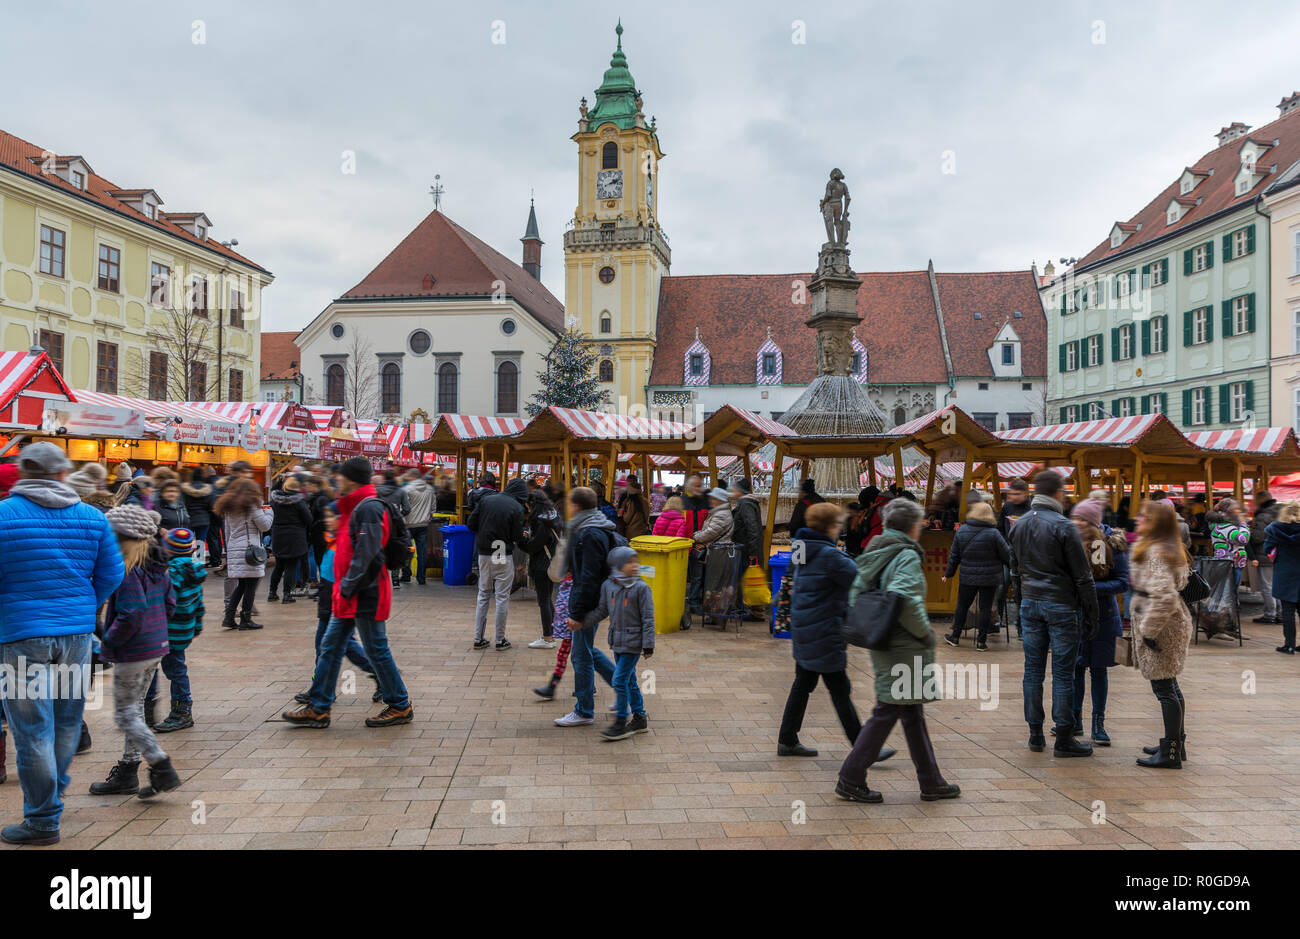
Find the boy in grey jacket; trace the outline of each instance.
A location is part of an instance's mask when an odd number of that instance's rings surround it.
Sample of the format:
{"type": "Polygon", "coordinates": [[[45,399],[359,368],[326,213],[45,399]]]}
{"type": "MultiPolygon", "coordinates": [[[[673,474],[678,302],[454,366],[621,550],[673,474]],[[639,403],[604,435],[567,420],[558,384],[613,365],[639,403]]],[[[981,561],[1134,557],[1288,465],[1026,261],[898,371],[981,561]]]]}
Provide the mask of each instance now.
{"type": "Polygon", "coordinates": [[[606,740],[619,740],[647,731],[647,718],[637,679],[636,666],[643,654],[648,660],[653,654],[655,643],[654,610],[650,587],[639,577],[639,558],[632,547],[621,546],[613,549],[607,557],[611,573],[602,585],[599,606],[586,617],[586,625],[591,627],[607,617],[610,621],[609,640],[615,659],[615,671],[611,682],[616,694],[616,717],[614,723],[600,734],[606,740]]]}

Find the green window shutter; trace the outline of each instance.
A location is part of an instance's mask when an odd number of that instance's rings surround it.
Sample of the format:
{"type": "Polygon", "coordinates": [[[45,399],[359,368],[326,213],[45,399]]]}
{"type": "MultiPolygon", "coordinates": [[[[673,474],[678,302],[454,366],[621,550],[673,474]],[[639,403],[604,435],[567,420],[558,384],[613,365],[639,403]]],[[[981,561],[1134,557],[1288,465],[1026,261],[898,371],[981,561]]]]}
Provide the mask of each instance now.
{"type": "Polygon", "coordinates": [[[1182,407],[1183,411],[1182,418],[1182,422],[1183,426],[1192,426],[1192,389],[1184,389],[1182,393],[1182,407]]]}
{"type": "Polygon", "coordinates": [[[1233,335],[1233,327],[1232,302],[1229,300],[1225,300],[1221,303],[1223,336],[1226,338],[1233,335]]]}
{"type": "Polygon", "coordinates": [[[1245,384],[1245,407],[1252,417],[1254,413],[1253,392],[1254,381],[1247,381],[1245,384]]]}
{"type": "Polygon", "coordinates": [[[1105,355],[1104,342],[1102,339],[1102,334],[1097,334],[1096,338],[1098,339],[1097,350],[1097,358],[1096,365],[1102,365],[1105,361],[1105,355]]]}
{"type": "Polygon", "coordinates": [[[1141,323],[1141,349],[1143,355],[1149,355],[1151,351],[1151,321],[1145,318],[1141,323]]]}
{"type": "Polygon", "coordinates": [[[1166,393],[1159,393],[1158,397],[1159,397],[1161,405],[1161,413],[1166,415],[1168,414],[1167,395],[1166,393]]]}
{"type": "Polygon", "coordinates": [[[1192,266],[1193,262],[1192,257],[1193,249],[1188,249],[1184,251],[1184,274],[1189,276],[1192,272],[1192,266]]]}
{"type": "Polygon", "coordinates": [[[1066,358],[1066,344],[1062,344],[1058,347],[1059,363],[1059,372],[1064,373],[1066,370],[1067,363],[1066,358]]]}
{"type": "Polygon", "coordinates": [[[1112,416],[1119,416],[1121,401],[1122,403],[1122,398],[1112,399],[1110,411],[1112,416]]]}
{"type": "Polygon", "coordinates": [[[1150,395],[1144,395],[1140,397],[1141,414],[1145,415],[1150,413],[1150,395]]]}
{"type": "Polygon", "coordinates": [[[1247,253],[1253,253],[1255,249],[1255,225],[1251,224],[1246,230],[1247,231],[1246,248],[1247,253]]]}
{"type": "Polygon", "coordinates": [[[1232,247],[1233,241],[1233,234],[1229,233],[1222,236],[1222,256],[1225,261],[1233,259],[1232,247]]]}
{"type": "Polygon", "coordinates": [[[1066,315],[1067,311],[1067,296],[1065,292],[1061,293],[1061,312],[1060,310],[1062,316],[1066,315]]]}
{"type": "Polygon", "coordinates": [[[1191,346],[1193,338],[1193,328],[1192,326],[1193,312],[1189,310],[1184,312],[1184,346],[1191,346]]]}
{"type": "Polygon", "coordinates": [[[1160,261],[1162,273],[1162,284],[1167,284],[1169,280],[1169,264],[1168,257],[1160,261]]]}
{"type": "Polygon", "coordinates": [[[1112,361],[1119,361],[1121,352],[1120,347],[1120,327],[1113,327],[1111,330],[1112,361]]]}
{"type": "Polygon", "coordinates": [[[1066,407],[1062,406],[1060,409],[1060,411],[1058,423],[1066,424],[1066,407]]]}
{"type": "Polygon", "coordinates": [[[1214,242],[1211,240],[1205,244],[1206,250],[1206,269],[1213,267],[1214,261],[1214,242]]]}
{"type": "Polygon", "coordinates": [[[1231,419],[1231,384],[1225,384],[1218,387],[1219,399],[1219,422],[1225,424],[1230,423],[1231,419]]]}
{"type": "Polygon", "coordinates": [[[1256,307],[1255,303],[1256,295],[1252,293],[1248,295],[1248,330],[1253,333],[1256,328],[1256,318],[1255,320],[1256,307]]]}
{"type": "Polygon", "coordinates": [[[1208,343],[1213,342],[1214,338],[1213,320],[1212,313],[1212,307],[1207,307],[1206,328],[1206,342],[1208,343]]]}

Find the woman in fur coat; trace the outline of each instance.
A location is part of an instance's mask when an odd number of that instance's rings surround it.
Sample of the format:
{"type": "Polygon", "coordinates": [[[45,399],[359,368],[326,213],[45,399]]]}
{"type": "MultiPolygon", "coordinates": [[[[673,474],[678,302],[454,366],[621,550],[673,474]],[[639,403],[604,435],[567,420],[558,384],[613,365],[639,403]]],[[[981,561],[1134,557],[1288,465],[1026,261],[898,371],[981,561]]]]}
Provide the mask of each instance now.
{"type": "Polygon", "coordinates": [[[1131,571],[1134,600],[1132,642],[1137,663],[1143,677],[1149,681],[1161,706],[1165,733],[1158,746],[1143,748],[1150,756],[1136,760],[1139,765],[1157,768],[1180,769],[1185,755],[1185,702],[1176,678],[1184,669],[1192,628],[1192,616],[1179,593],[1186,585],[1189,574],[1189,559],[1181,541],[1176,513],[1168,504],[1147,501],[1143,504],[1137,520],[1138,540],[1132,552],[1131,571]]]}

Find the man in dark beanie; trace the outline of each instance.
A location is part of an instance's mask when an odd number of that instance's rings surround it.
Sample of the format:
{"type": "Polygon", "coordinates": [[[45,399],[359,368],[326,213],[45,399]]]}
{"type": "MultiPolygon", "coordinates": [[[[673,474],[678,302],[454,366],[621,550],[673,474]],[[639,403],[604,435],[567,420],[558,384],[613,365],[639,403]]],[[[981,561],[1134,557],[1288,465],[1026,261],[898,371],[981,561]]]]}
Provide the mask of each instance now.
{"type": "Polygon", "coordinates": [[[353,457],[344,462],[337,477],[339,522],[335,547],[332,615],[321,642],[308,703],[281,716],[290,723],[316,728],[328,728],[339,673],[347,642],[355,627],[378,682],[385,706],[379,714],[365,721],[367,727],[382,727],[408,723],[413,719],[413,708],[387,641],[385,625],[391,611],[392,584],[385,567],[384,548],[390,534],[388,511],[370,481],[374,472],[367,458],[353,457]]]}

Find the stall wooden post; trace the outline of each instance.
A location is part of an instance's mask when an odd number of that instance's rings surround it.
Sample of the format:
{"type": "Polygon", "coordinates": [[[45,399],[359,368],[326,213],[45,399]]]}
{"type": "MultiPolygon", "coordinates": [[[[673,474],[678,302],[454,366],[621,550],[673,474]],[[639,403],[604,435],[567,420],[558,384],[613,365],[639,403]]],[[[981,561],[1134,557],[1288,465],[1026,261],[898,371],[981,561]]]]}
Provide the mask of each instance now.
{"type": "Polygon", "coordinates": [[[803,459],[801,462],[800,488],[802,493],[802,486],[809,478],[811,470],[811,460],[803,459]]]}
{"type": "Polygon", "coordinates": [[[565,440],[563,444],[562,453],[562,485],[566,498],[571,492],[573,488],[572,483],[573,472],[569,440],[565,440]]]}
{"type": "Polygon", "coordinates": [[[782,470],[784,461],[785,452],[781,444],[777,444],[774,457],[774,461],[769,490],[769,496],[763,546],[763,559],[770,557],[772,545],[778,498],[783,474],[782,470]]]}
{"type": "Polygon", "coordinates": [[[746,447],[743,457],[743,464],[744,478],[749,489],[752,493],[753,487],[753,477],[751,459],[752,451],[746,447]]]}
{"type": "Polygon", "coordinates": [[[717,466],[716,448],[710,447],[708,451],[708,461],[711,487],[717,487],[720,485],[717,466]]]}
{"type": "Polygon", "coordinates": [[[1113,512],[1118,512],[1121,499],[1123,495],[1123,478],[1122,473],[1118,468],[1115,470],[1114,487],[1111,497],[1111,507],[1113,512]]]}
{"type": "Polygon", "coordinates": [[[986,462],[986,467],[990,472],[990,482],[993,499],[993,503],[995,514],[999,514],[1002,506],[1002,499],[1000,478],[997,461],[986,462]]]}
{"type": "Polygon", "coordinates": [[[650,478],[651,468],[650,454],[648,452],[641,454],[641,484],[642,490],[648,502],[652,485],[650,478]]]}
{"type": "Polygon", "coordinates": [[[1234,497],[1238,503],[1243,502],[1243,467],[1240,458],[1234,458],[1234,497]]]}
{"type": "Polygon", "coordinates": [[[928,507],[933,501],[937,469],[937,458],[936,453],[932,452],[930,456],[927,480],[926,495],[924,505],[928,507]]]}
{"type": "Polygon", "coordinates": [[[610,449],[606,465],[607,466],[606,477],[604,481],[604,488],[607,500],[612,502],[614,497],[614,478],[617,472],[618,444],[614,443],[610,445],[610,449]]]}
{"type": "Polygon", "coordinates": [[[502,442],[502,490],[504,490],[506,484],[511,478],[509,469],[510,465],[509,454],[510,456],[510,448],[508,442],[502,442]]]}
{"type": "Polygon", "coordinates": [[[901,443],[893,448],[895,475],[895,484],[900,492],[904,489],[904,473],[902,451],[901,443]]]}
{"type": "Polygon", "coordinates": [[[968,447],[965,453],[962,490],[962,498],[960,499],[958,521],[964,523],[969,503],[969,496],[972,490],[973,453],[968,447]]]}
{"type": "Polygon", "coordinates": [[[873,487],[878,487],[877,474],[877,470],[874,457],[869,457],[867,461],[867,468],[869,484],[873,487]]]}
{"type": "Polygon", "coordinates": [[[1143,500],[1145,488],[1144,460],[1141,453],[1134,450],[1135,461],[1130,510],[1131,517],[1136,517],[1137,510],[1143,500]]]}

